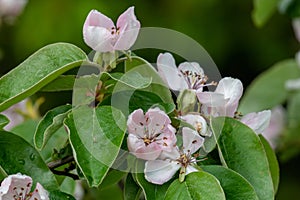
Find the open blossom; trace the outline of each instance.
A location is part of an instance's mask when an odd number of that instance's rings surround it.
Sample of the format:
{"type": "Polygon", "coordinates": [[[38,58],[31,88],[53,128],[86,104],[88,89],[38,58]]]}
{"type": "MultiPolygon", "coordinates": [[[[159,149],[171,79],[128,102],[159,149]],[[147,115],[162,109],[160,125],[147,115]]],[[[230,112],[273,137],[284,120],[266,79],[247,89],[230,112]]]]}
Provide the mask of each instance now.
{"type": "Polygon", "coordinates": [[[184,121],[192,125],[198,133],[202,136],[206,136],[210,137],[212,133],[209,129],[208,129],[206,120],[201,116],[198,114],[189,114],[179,117],[184,121]]]}
{"type": "Polygon", "coordinates": [[[0,193],[0,199],[3,200],[49,200],[48,193],[39,183],[36,184],[36,188],[31,192],[30,192],[32,185],[32,181],[31,177],[17,173],[19,174],[10,175],[4,179],[2,183],[1,182],[0,193]]]}
{"type": "Polygon", "coordinates": [[[180,91],[186,89],[198,90],[202,91],[202,89],[205,85],[207,80],[207,78],[205,75],[203,70],[198,63],[194,62],[185,62],[180,64],[177,69],[175,62],[175,60],[173,57],[170,53],[162,53],[158,55],[157,61],[158,73],[164,81],[169,87],[171,89],[176,91],[180,91]]]}
{"type": "Polygon", "coordinates": [[[23,9],[27,3],[27,0],[0,0],[0,19],[3,15],[5,17],[12,18],[12,19],[20,14],[23,10],[23,9]]]}
{"type": "Polygon", "coordinates": [[[243,92],[243,88],[242,84],[240,80],[228,77],[224,77],[226,78],[221,79],[215,91],[213,92],[206,92],[198,91],[197,94],[198,99],[202,106],[201,108],[204,114],[214,116],[214,117],[221,116],[225,116],[234,117],[234,115],[236,111],[238,106],[239,100],[241,97],[243,92]]]}
{"type": "Polygon", "coordinates": [[[180,176],[184,176],[192,172],[199,171],[194,167],[197,161],[193,154],[203,145],[204,139],[195,131],[189,128],[184,127],[182,131],[183,141],[183,145],[182,149],[175,147],[172,152],[163,152],[160,157],[156,160],[151,160],[146,162],[144,171],[146,180],[152,183],[157,184],[163,184],[171,179],[180,168],[180,176]]]}
{"type": "Polygon", "coordinates": [[[162,111],[158,108],[153,108],[155,109],[150,109],[144,114],[142,109],[136,110],[128,116],[127,126],[129,134],[127,139],[127,143],[129,151],[137,157],[146,160],[155,160],[160,155],[162,151],[166,151],[170,152],[173,148],[176,143],[175,128],[172,127],[171,122],[168,116],[162,111]]]}
{"type": "Polygon", "coordinates": [[[119,17],[115,26],[112,20],[106,16],[96,10],[92,10],[88,15],[84,24],[83,29],[83,34],[85,43],[89,46],[96,51],[101,52],[110,52],[116,50],[128,50],[134,43],[138,35],[140,27],[140,22],[136,18],[134,11],[134,7],[130,7],[123,13],[119,17]]]}

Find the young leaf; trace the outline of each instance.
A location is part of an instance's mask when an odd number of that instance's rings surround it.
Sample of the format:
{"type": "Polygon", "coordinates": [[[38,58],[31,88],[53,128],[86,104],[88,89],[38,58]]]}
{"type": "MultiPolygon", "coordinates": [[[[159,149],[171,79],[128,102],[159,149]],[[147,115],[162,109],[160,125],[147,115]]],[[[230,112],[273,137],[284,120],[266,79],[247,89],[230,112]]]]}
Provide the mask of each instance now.
{"type": "Polygon", "coordinates": [[[28,58],[22,63],[18,66],[0,78],[0,111],[2,111],[14,104],[29,96],[30,96],[62,74],[67,71],[73,68],[80,66],[82,62],[87,60],[87,56],[82,50],[75,46],[67,43],[56,43],[44,47],[36,52],[28,58]]]}
{"type": "Polygon", "coordinates": [[[125,134],[126,125],[125,118],[122,113],[118,110],[109,106],[99,107],[95,109],[82,106],[74,110],[65,121],[65,124],[68,131],[71,145],[73,149],[75,160],[88,182],[90,186],[98,186],[103,180],[109,169],[112,165],[117,156],[125,134]]]}
{"type": "Polygon", "coordinates": [[[203,171],[198,171],[200,172],[194,172],[187,175],[184,182],[182,183],[181,184],[177,178],[170,186],[167,191],[165,198],[165,200],[189,200],[208,199],[212,199],[225,200],[225,195],[221,186],[218,180],[213,176],[203,171]]]}
{"type": "Polygon", "coordinates": [[[0,129],[2,129],[9,123],[9,119],[4,115],[0,114],[0,129]]]}
{"type": "Polygon", "coordinates": [[[252,18],[256,26],[259,27],[263,26],[275,12],[277,8],[277,5],[279,0],[253,0],[254,8],[254,9],[252,12],[252,18]]]}
{"type": "Polygon", "coordinates": [[[280,62],[276,64],[272,67],[258,76],[251,84],[247,89],[243,98],[240,103],[239,110],[244,114],[252,112],[257,112],[265,109],[269,109],[275,106],[284,102],[287,98],[288,92],[285,88],[285,83],[287,80],[296,78],[300,77],[300,70],[295,60],[286,60],[280,62]]]}
{"type": "Polygon", "coordinates": [[[226,199],[235,200],[247,199],[248,200],[258,200],[258,198],[254,189],[250,183],[243,177],[234,171],[224,167],[216,165],[208,165],[204,166],[201,166],[202,169],[216,177],[220,182],[221,185],[224,191],[226,198],[226,199]]]}
{"type": "Polygon", "coordinates": [[[34,144],[37,149],[40,150],[43,148],[49,139],[63,124],[63,122],[66,117],[71,110],[72,109],[72,105],[64,105],[57,107],[47,112],[43,118],[42,118],[37,127],[34,136],[34,144]]]}
{"type": "Polygon", "coordinates": [[[74,197],[70,195],[65,193],[58,190],[53,190],[55,191],[48,191],[49,193],[49,199],[52,200],[75,200],[75,198],[74,197]]]}
{"type": "Polygon", "coordinates": [[[259,135],[260,140],[264,147],[268,160],[271,174],[273,183],[273,184],[275,195],[278,189],[279,181],[279,167],[277,159],[274,151],[271,147],[270,145],[265,138],[261,135],[259,135]]]}
{"type": "MultiPolygon", "coordinates": [[[[259,199],[274,199],[274,191],[272,179],[267,156],[264,147],[260,141],[259,137],[254,133],[252,129],[240,122],[232,118],[225,118],[225,121],[223,129],[218,141],[222,155],[228,167],[241,175],[248,180],[248,181],[254,188],[256,192],[259,199]]],[[[223,121],[224,117],[215,119],[223,121]]]]}
{"type": "Polygon", "coordinates": [[[34,181],[42,184],[45,189],[49,190],[54,189],[58,189],[58,185],[54,176],[45,163],[38,152],[27,142],[22,138],[12,133],[4,131],[0,131],[0,144],[1,148],[0,155],[0,167],[8,174],[15,174],[19,172],[26,175],[31,176],[34,181]]]}
{"type": "Polygon", "coordinates": [[[123,195],[124,193],[124,199],[127,200],[138,200],[141,198],[139,198],[142,191],[142,190],[137,184],[134,180],[131,173],[129,173],[126,178],[125,183],[124,190],[123,195]]]}

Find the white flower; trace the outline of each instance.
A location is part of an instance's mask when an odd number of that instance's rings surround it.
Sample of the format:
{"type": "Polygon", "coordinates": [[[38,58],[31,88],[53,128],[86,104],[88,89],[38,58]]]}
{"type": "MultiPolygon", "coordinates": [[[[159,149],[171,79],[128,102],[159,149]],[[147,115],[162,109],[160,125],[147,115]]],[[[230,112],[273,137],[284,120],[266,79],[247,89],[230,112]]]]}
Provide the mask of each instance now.
{"type": "Polygon", "coordinates": [[[237,109],[239,102],[240,99],[243,93],[243,86],[240,80],[228,77],[224,77],[226,78],[221,79],[215,91],[213,92],[207,92],[197,91],[197,96],[199,101],[202,105],[201,107],[201,111],[206,115],[212,116],[214,117],[221,116],[225,116],[234,117],[234,115],[237,109]]]}
{"type": "Polygon", "coordinates": [[[36,188],[31,192],[30,192],[32,185],[32,181],[31,177],[17,173],[19,174],[10,175],[3,180],[0,187],[0,200],[49,200],[48,193],[39,183],[36,184],[36,188]]]}
{"type": "Polygon", "coordinates": [[[164,81],[169,87],[171,89],[176,91],[180,91],[185,89],[198,90],[202,91],[202,88],[207,85],[205,85],[207,80],[207,78],[205,75],[203,70],[198,63],[194,62],[185,62],[180,64],[177,69],[175,62],[175,60],[173,57],[170,53],[166,53],[162,54],[162,53],[158,55],[157,61],[158,73],[164,81]]]}
{"type": "Polygon", "coordinates": [[[210,137],[212,133],[207,126],[207,122],[206,121],[203,117],[198,114],[189,114],[179,117],[184,121],[192,125],[198,133],[202,136],[206,136],[210,137]]]}
{"type": "MultiPolygon", "coordinates": [[[[146,180],[152,183],[157,184],[163,184],[171,179],[180,168],[180,177],[183,177],[188,174],[198,170],[194,167],[197,161],[193,154],[203,145],[204,139],[195,131],[189,128],[184,127],[182,131],[183,141],[183,148],[180,150],[178,147],[174,148],[172,152],[163,152],[160,157],[156,160],[151,160],[146,162],[144,171],[146,180]]],[[[183,178],[180,178],[180,181],[183,181],[183,178]]]]}

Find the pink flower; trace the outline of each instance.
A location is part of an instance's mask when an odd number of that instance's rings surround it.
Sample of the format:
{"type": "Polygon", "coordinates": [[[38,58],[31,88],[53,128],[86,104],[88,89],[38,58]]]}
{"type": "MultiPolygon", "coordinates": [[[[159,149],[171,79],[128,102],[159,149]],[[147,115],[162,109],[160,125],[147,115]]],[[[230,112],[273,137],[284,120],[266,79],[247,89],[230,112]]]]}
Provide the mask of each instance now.
{"type": "Polygon", "coordinates": [[[27,3],[27,0],[0,0],[0,17],[4,16],[5,17],[12,17],[12,18],[17,16],[22,12],[24,8],[27,3]]]}
{"type": "Polygon", "coordinates": [[[85,43],[89,46],[96,51],[101,52],[110,52],[116,50],[128,50],[134,43],[138,35],[140,27],[140,22],[136,18],[134,11],[134,7],[130,7],[123,13],[119,17],[117,21],[117,26],[115,26],[112,20],[106,16],[99,12],[95,10],[90,11],[87,17],[83,27],[83,34],[85,43]]]}
{"type": "Polygon", "coordinates": [[[207,92],[197,91],[197,95],[198,99],[202,106],[201,107],[202,112],[206,115],[215,116],[213,117],[221,116],[225,116],[234,117],[234,115],[237,109],[239,101],[242,95],[243,91],[243,86],[240,80],[228,77],[224,77],[226,78],[221,79],[215,91],[213,92],[207,92]]]}
{"type": "Polygon", "coordinates": [[[136,110],[128,116],[127,126],[129,134],[127,139],[127,143],[129,151],[139,158],[146,160],[154,160],[160,155],[162,151],[166,151],[170,152],[176,143],[175,129],[171,125],[171,121],[168,116],[162,111],[158,108],[154,108],[147,111],[145,115],[141,109],[136,110]]]}
{"type": "Polygon", "coordinates": [[[38,182],[36,185],[36,187],[33,192],[30,192],[32,185],[32,181],[31,177],[17,173],[19,174],[10,175],[4,179],[2,183],[1,182],[0,193],[0,199],[7,200],[49,200],[48,193],[38,182]]]}
{"type": "MultiPolygon", "coordinates": [[[[182,131],[183,141],[183,147],[180,151],[178,147],[174,148],[172,152],[163,152],[160,157],[156,160],[151,160],[146,162],[144,171],[146,180],[152,183],[161,185],[170,180],[180,168],[180,177],[188,174],[192,172],[199,171],[194,167],[197,161],[193,154],[203,145],[204,139],[195,131],[189,128],[184,127],[182,131]]],[[[181,178],[180,181],[184,181],[181,178]]]]}
{"type": "Polygon", "coordinates": [[[171,89],[176,91],[180,91],[186,89],[198,90],[202,91],[202,89],[205,85],[207,78],[205,75],[203,70],[198,63],[194,62],[185,62],[180,64],[177,69],[173,56],[169,53],[163,53],[165,54],[160,53],[157,59],[157,61],[158,73],[164,81],[169,87],[171,89]]]}

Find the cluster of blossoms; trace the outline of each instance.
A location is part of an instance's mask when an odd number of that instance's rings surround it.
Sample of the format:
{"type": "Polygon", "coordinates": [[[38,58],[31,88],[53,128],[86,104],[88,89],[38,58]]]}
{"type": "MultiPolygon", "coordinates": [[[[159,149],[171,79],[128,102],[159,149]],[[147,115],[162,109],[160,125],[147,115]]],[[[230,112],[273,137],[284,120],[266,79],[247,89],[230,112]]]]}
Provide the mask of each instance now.
{"type": "MultiPolygon", "coordinates": [[[[177,99],[177,119],[191,125],[180,127],[178,131],[172,126],[170,118],[164,111],[157,108],[151,108],[145,112],[141,109],[136,110],[129,115],[127,123],[128,132],[127,145],[130,152],[138,158],[146,160],[144,172],[146,179],[150,182],[157,184],[163,184],[172,178],[176,172],[180,169],[180,181],[183,181],[185,175],[198,170],[197,164],[199,155],[197,152],[202,147],[206,137],[211,137],[212,133],[209,122],[209,118],[221,116],[233,117],[239,120],[253,129],[256,133],[261,134],[268,127],[271,115],[271,111],[268,110],[256,113],[252,113],[242,116],[237,112],[238,104],[243,92],[243,86],[240,80],[228,77],[221,79],[218,84],[215,82],[208,83],[208,78],[199,64],[195,62],[187,62],[181,63],[177,68],[175,60],[170,53],[161,53],[157,59],[157,65],[158,73],[162,79],[172,91],[179,91],[179,95],[177,99]],[[214,92],[203,89],[208,86],[217,86],[214,92]],[[177,139],[178,135],[182,136],[182,145],[178,145],[177,139]],[[197,112],[193,111],[196,105],[200,106],[197,112]]],[[[99,53],[113,52],[117,50],[122,51],[128,50],[134,43],[138,35],[140,27],[140,23],[136,18],[134,12],[134,8],[130,7],[118,18],[116,27],[110,18],[94,10],[90,12],[85,22],[83,29],[83,33],[86,44],[99,53]]]]}
{"type": "Polygon", "coordinates": [[[48,193],[43,187],[43,186],[38,183],[36,184],[36,188],[31,192],[32,185],[32,181],[31,177],[24,175],[17,173],[19,174],[10,175],[3,180],[0,187],[0,199],[3,200],[49,200],[48,193]]]}

